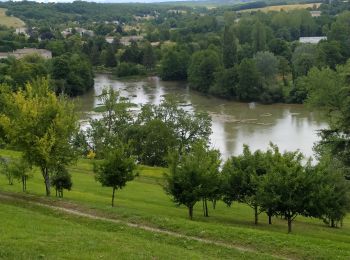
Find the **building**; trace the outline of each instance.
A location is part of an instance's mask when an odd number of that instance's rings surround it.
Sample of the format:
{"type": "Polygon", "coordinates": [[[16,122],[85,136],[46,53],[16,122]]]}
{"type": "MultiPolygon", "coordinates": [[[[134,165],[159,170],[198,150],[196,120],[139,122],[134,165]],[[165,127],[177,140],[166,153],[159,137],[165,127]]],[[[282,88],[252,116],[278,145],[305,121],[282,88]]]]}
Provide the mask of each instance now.
{"type": "Polygon", "coordinates": [[[44,49],[26,48],[22,49],[18,49],[12,52],[4,52],[0,53],[0,59],[4,59],[9,57],[12,56],[16,58],[16,59],[20,59],[28,55],[35,54],[39,55],[45,59],[50,59],[52,58],[52,54],[51,51],[44,49]]]}
{"type": "Polygon", "coordinates": [[[130,42],[136,41],[134,42],[142,41],[144,37],[142,36],[125,36],[120,39],[120,43],[125,46],[128,46],[132,43],[130,42]]]}
{"type": "Polygon", "coordinates": [[[75,30],[75,32],[79,34],[82,38],[83,35],[91,36],[90,37],[94,36],[94,32],[92,30],[88,30],[83,28],[77,27],[73,28],[67,28],[61,32],[62,36],[66,38],[67,37],[70,35],[72,35],[74,30],[75,30]]]}
{"type": "Polygon", "coordinates": [[[321,11],[310,11],[311,16],[314,17],[320,17],[322,13],[321,11]]]}
{"type": "Polygon", "coordinates": [[[318,44],[321,40],[327,40],[327,37],[326,36],[322,36],[320,37],[300,37],[299,40],[300,43],[318,44]]]}
{"type": "Polygon", "coordinates": [[[108,36],[106,37],[105,38],[106,42],[112,44],[114,40],[114,37],[108,36]]]}
{"type": "Polygon", "coordinates": [[[20,35],[18,34],[23,34],[27,37],[29,37],[29,34],[27,32],[28,29],[25,27],[20,27],[15,29],[15,34],[16,34],[20,35]]]}

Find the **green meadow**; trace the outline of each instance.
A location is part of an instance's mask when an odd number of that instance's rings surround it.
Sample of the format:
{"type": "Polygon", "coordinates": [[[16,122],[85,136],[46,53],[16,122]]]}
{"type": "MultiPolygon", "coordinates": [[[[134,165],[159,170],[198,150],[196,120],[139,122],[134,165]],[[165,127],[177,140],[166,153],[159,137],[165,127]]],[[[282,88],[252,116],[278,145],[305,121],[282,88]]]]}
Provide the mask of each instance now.
{"type": "MultiPolygon", "coordinates": [[[[21,201],[11,201],[0,198],[0,258],[18,259],[47,258],[53,259],[62,258],[74,259],[79,258],[89,259],[118,257],[122,259],[144,258],[149,259],[180,259],[220,258],[224,259],[243,258],[267,259],[272,258],[307,259],[350,259],[350,216],[345,219],[342,228],[333,229],[325,225],[321,220],[308,218],[298,217],[294,223],[292,234],[287,234],[287,224],[284,219],[274,218],[273,225],[268,225],[266,214],[260,214],[258,226],[253,225],[253,210],[246,205],[236,203],[229,207],[219,202],[215,210],[210,207],[209,217],[203,216],[200,202],[196,205],[193,222],[188,219],[186,207],[176,207],[164,192],[162,186],[162,177],[166,169],[141,166],[139,170],[140,176],[135,180],[127,184],[126,188],[116,193],[116,207],[110,207],[112,189],[102,187],[95,181],[91,161],[82,159],[69,169],[73,177],[73,187],[71,191],[65,191],[64,198],[60,200],[54,197],[46,198],[43,180],[39,172],[34,170],[33,176],[28,182],[27,193],[22,197],[45,201],[49,203],[66,203],[79,209],[110,218],[122,220],[120,224],[74,216],[21,201]],[[225,247],[152,232],[126,226],[123,222],[134,223],[160,229],[220,242],[248,250],[247,252],[225,247]]],[[[8,185],[5,177],[0,175],[0,193],[21,194],[21,184],[8,185]]],[[[0,155],[17,158],[19,153],[1,149],[0,155]]]]}

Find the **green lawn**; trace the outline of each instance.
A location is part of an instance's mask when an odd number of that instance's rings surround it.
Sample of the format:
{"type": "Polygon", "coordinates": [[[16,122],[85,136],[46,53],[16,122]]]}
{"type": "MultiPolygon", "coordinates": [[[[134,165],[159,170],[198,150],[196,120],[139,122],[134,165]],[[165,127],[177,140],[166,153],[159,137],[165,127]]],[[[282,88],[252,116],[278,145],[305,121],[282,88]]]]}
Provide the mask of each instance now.
{"type": "MultiPolygon", "coordinates": [[[[111,189],[101,187],[94,179],[91,162],[87,160],[80,160],[77,165],[71,168],[74,183],[72,191],[65,193],[64,201],[70,201],[98,211],[104,214],[130,222],[141,223],[156,227],[178,232],[184,234],[206,238],[248,248],[264,254],[302,259],[350,259],[350,217],[345,219],[343,228],[333,229],[326,226],[320,220],[298,217],[293,225],[293,234],[287,234],[287,226],[285,221],[277,218],[273,219],[273,225],[267,225],[267,218],[264,214],[260,214],[260,223],[257,227],[253,223],[253,211],[244,204],[234,204],[230,209],[222,203],[218,204],[216,210],[210,210],[210,217],[206,218],[202,216],[200,204],[195,208],[194,222],[187,219],[187,208],[175,206],[164,192],[161,185],[164,169],[160,168],[140,167],[140,176],[137,180],[130,182],[124,190],[116,192],[116,208],[110,208],[111,189]]],[[[187,255],[187,249],[176,239],[172,240],[174,244],[162,239],[163,244],[159,247],[158,258],[167,258],[163,253],[177,251],[173,256],[177,258],[201,258],[205,255],[209,257],[231,258],[235,255],[225,254],[226,250],[221,249],[223,255],[217,255],[216,249],[207,245],[198,246],[198,250],[190,250],[194,255],[187,255]],[[183,257],[179,253],[183,249],[183,257]],[[212,249],[211,253],[205,252],[212,249]]],[[[43,196],[45,191],[42,178],[39,173],[35,172],[34,176],[28,183],[28,193],[43,196]]],[[[92,232],[87,220],[70,218],[69,222],[74,222],[77,229],[69,227],[69,236],[73,237],[88,228],[85,232],[92,232]]],[[[20,192],[22,186],[16,183],[12,186],[8,185],[4,177],[0,175],[0,191],[20,192]]],[[[127,236],[135,232],[145,233],[143,238],[147,241],[147,236],[153,235],[143,231],[131,231],[124,234],[123,242],[130,243],[134,246],[143,242],[127,236]]],[[[133,255],[137,257],[151,258],[151,249],[144,246],[142,255],[133,255]]],[[[103,239],[99,240],[98,236],[104,232],[104,224],[97,224],[100,228],[95,234],[95,239],[103,244],[103,239]]],[[[44,218],[43,213],[36,210],[30,209],[33,214],[24,214],[32,219],[32,215],[44,218]]],[[[18,157],[18,153],[1,150],[0,155],[18,157]]],[[[28,211],[20,206],[5,206],[17,212],[28,211]]],[[[62,220],[57,216],[52,214],[47,217],[56,221],[67,221],[67,217],[62,220]]],[[[45,227],[50,228],[49,219],[40,221],[45,227]]],[[[17,228],[11,236],[21,236],[21,231],[17,228]]],[[[50,232],[56,233],[53,226],[50,232]]],[[[58,237],[57,244],[62,239],[58,237]]],[[[80,252],[78,247],[75,252],[80,252]]],[[[1,212],[7,211],[1,208],[1,212]]],[[[7,216],[1,215],[1,219],[7,216]]],[[[0,251],[4,250],[0,245],[0,251]]],[[[108,257],[108,251],[104,256],[108,257]]],[[[246,253],[246,257],[252,256],[246,253]]]]}

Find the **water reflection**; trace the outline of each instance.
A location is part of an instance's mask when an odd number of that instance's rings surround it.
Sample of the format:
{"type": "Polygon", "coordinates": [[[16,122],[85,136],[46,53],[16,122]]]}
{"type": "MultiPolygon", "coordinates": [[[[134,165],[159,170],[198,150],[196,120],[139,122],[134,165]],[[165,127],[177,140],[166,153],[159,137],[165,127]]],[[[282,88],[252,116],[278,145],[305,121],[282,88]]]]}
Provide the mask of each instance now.
{"type": "Polygon", "coordinates": [[[91,111],[94,107],[98,105],[97,95],[101,94],[103,88],[109,86],[119,91],[122,96],[129,98],[132,103],[139,104],[151,103],[152,104],[159,104],[166,94],[174,94],[186,104],[183,108],[187,110],[207,111],[212,116],[212,129],[211,142],[214,147],[220,150],[224,158],[234,154],[238,154],[242,152],[242,144],[248,144],[253,150],[260,149],[266,149],[271,141],[279,146],[281,150],[294,150],[298,149],[309,157],[313,154],[312,149],[314,142],[318,140],[317,131],[319,129],[327,127],[327,125],[322,119],[321,115],[308,111],[304,106],[300,105],[277,104],[271,105],[264,105],[253,103],[242,103],[229,101],[203,95],[189,90],[185,83],[181,82],[165,82],[156,77],[134,80],[116,80],[107,75],[97,75],[95,79],[95,86],[94,91],[85,95],[80,98],[82,102],[81,110],[87,112],[91,111]]]}

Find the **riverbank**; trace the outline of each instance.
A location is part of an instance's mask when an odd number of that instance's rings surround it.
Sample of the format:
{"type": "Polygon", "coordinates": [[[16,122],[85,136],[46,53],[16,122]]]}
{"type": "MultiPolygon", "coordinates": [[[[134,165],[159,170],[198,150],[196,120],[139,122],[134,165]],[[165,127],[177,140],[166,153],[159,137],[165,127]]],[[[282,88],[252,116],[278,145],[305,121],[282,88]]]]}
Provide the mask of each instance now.
{"type": "MultiPolygon", "coordinates": [[[[63,199],[52,198],[48,199],[44,196],[45,190],[41,176],[38,170],[34,171],[33,178],[29,179],[27,194],[20,193],[21,184],[8,185],[4,176],[0,176],[0,192],[5,192],[30,199],[41,200],[58,205],[67,203],[76,209],[122,221],[178,233],[184,235],[221,242],[248,249],[259,255],[247,253],[247,258],[258,257],[269,259],[275,256],[294,259],[332,259],[335,255],[340,259],[348,259],[350,255],[350,245],[347,240],[350,235],[350,217],[345,218],[343,228],[331,229],[319,220],[297,217],[292,235],[287,235],[285,219],[273,218],[273,225],[268,225],[267,217],[263,214],[259,216],[259,226],[253,224],[253,210],[244,204],[235,203],[230,209],[220,201],[215,210],[210,209],[209,218],[202,216],[201,204],[197,204],[194,211],[194,221],[190,221],[187,216],[187,209],[183,207],[176,207],[165,193],[161,185],[163,174],[167,169],[147,167],[143,166],[139,168],[140,176],[116,194],[116,208],[110,207],[111,189],[102,187],[94,179],[92,160],[80,159],[76,165],[68,168],[72,174],[73,186],[72,191],[65,191],[63,199]]],[[[18,256],[22,251],[31,257],[35,251],[29,245],[37,245],[39,235],[35,236],[38,231],[24,225],[30,223],[49,220],[56,225],[46,225],[41,229],[46,238],[67,232],[68,237],[58,236],[51,245],[59,247],[60,241],[71,241],[70,239],[92,235],[91,244],[86,244],[86,240],[80,242],[82,247],[91,247],[93,257],[99,250],[103,251],[102,255],[107,256],[115,252],[109,247],[118,242],[107,235],[106,240],[102,237],[107,232],[117,238],[120,230],[121,237],[118,241],[122,248],[130,247],[134,249],[141,243],[136,234],[148,240],[153,241],[152,237],[157,238],[154,244],[147,244],[155,255],[164,258],[163,253],[171,249],[169,239],[174,242],[180,256],[186,257],[189,252],[195,253],[193,257],[202,258],[200,252],[208,253],[208,257],[217,258],[227,258],[242,257],[237,250],[220,247],[213,245],[194,242],[182,239],[172,239],[167,236],[150,234],[144,231],[130,231],[127,226],[91,220],[81,217],[76,217],[54,212],[57,218],[52,218],[51,211],[46,209],[37,209],[26,203],[15,206],[11,205],[2,207],[0,211],[1,220],[5,219],[9,226],[5,225],[7,232],[12,232],[12,237],[21,235],[30,236],[29,232],[33,233],[28,241],[28,247],[21,247],[19,251],[13,250],[12,256],[18,256]],[[7,215],[10,210],[14,213],[12,219],[7,215]],[[84,223],[92,226],[86,232],[84,223]],[[104,241],[110,245],[104,248],[104,241]],[[14,227],[25,226],[22,230],[14,227]],[[163,239],[164,243],[156,244],[163,239]],[[132,236],[126,236],[129,231],[132,236]],[[19,220],[18,222],[9,219],[19,220]]],[[[0,150],[0,155],[9,157],[18,158],[19,153],[6,150],[0,150]]],[[[54,254],[44,253],[48,257],[64,257],[63,250],[59,252],[54,250],[54,254]]],[[[14,248],[16,241],[9,238],[7,244],[10,248],[14,248]]],[[[73,250],[78,256],[79,250],[73,246],[73,250]]],[[[69,243],[65,242],[62,248],[68,248],[69,243]]],[[[0,205],[4,205],[2,200],[0,205]]]]}

